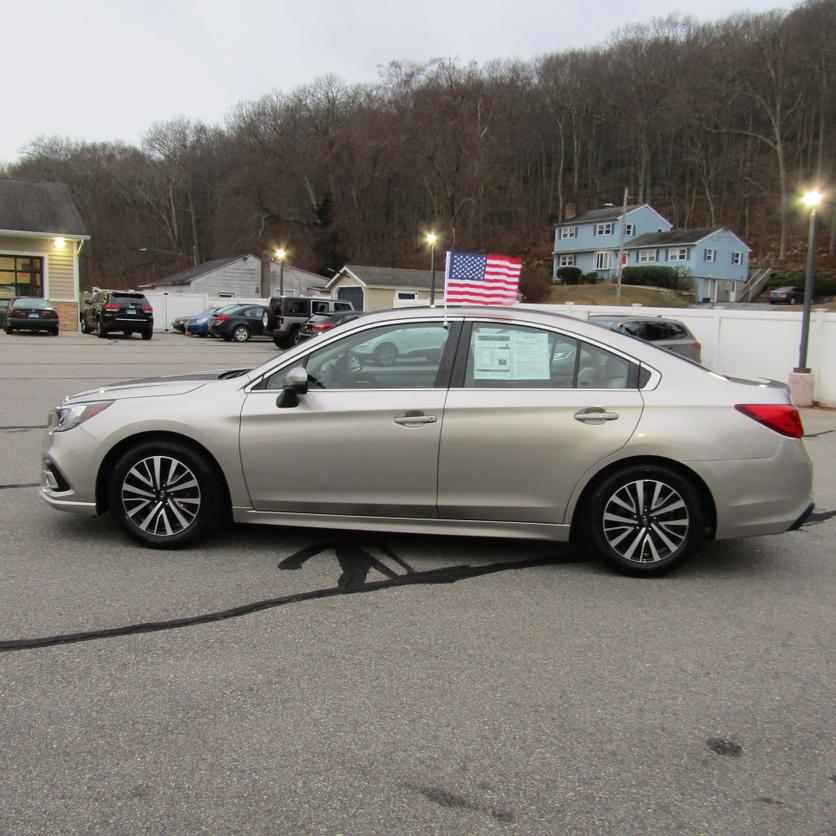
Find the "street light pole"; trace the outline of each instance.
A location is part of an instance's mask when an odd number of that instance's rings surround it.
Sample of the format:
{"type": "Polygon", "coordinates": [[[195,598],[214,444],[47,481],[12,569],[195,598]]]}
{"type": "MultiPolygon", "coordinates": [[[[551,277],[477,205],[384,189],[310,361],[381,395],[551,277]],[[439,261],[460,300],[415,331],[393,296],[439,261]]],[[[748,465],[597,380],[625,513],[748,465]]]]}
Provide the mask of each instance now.
{"type": "Polygon", "coordinates": [[[438,237],[435,233],[428,233],[425,240],[431,246],[431,278],[430,301],[430,307],[435,307],[435,302],[436,272],[435,267],[435,254],[438,237]]]}
{"type": "Polygon", "coordinates": [[[821,194],[815,190],[804,194],[803,201],[810,209],[809,217],[807,261],[805,279],[804,297],[798,366],[793,370],[798,373],[810,373],[807,363],[810,319],[813,290],[816,228],[816,208],[821,201],[821,194]]]}
{"type": "Polygon", "coordinates": [[[284,248],[280,248],[275,251],[275,257],[279,263],[279,297],[284,297],[284,283],[283,276],[284,262],[287,256],[287,252],[284,248]]]}

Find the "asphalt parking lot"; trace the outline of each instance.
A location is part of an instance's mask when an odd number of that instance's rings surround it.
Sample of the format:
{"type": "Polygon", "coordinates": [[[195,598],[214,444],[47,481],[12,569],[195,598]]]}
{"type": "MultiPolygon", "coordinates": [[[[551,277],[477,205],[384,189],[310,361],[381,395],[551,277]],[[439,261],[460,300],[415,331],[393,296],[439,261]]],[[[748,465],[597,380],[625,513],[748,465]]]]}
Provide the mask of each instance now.
{"type": "Polygon", "coordinates": [[[834,721],[834,627],[836,623],[836,411],[803,411],[808,447],[816,465],[816,514],[801,531],[765,538],[709,544],[677,574],[658,580],[624,579],[565,545],[465,538],[361,535],[262,527],[229,526],[202,547],[175,553],[147,550],[126,539],[108,517],[89,519],[55,512],[37,499],[39,449],[47,412],[64,394],[127,378],[256,364],[276,353],[271,343],[228,344],[169,335],[101,340],[72,334],[55,337],[0,334],[0,579],[0,833],[371,833],[422,832],[809,834],[836,832],[836,725],[834,721]],[[86,641],[15,650],[2,642],[95,631],[103,635],[86,641]],[[119,629],[142,624],[155,628],[121,635],[119,629]]]}

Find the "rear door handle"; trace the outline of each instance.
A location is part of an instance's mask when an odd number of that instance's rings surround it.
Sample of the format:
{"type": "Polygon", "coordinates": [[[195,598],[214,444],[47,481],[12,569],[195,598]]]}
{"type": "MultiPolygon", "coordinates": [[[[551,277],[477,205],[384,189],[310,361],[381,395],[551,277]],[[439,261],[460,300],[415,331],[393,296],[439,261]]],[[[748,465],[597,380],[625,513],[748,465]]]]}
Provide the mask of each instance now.
{"type": "Polygon", "coordinates": [[[590,407],[575,412],[573,416],[577,421],[589,424],[601,424],[608,421],[618,420],[619,414],[614,412],[610,412],[600,407],[590,407]]]}
{"type": "Polygon", "coordinates": [[[414,411],[405,413],[407,414],[397,416],[393,419],[396,424],[409,427],[419,427],[425,424],[435,423],[438,417],[433,415],[428,415],[422,412],[414,411]]]}

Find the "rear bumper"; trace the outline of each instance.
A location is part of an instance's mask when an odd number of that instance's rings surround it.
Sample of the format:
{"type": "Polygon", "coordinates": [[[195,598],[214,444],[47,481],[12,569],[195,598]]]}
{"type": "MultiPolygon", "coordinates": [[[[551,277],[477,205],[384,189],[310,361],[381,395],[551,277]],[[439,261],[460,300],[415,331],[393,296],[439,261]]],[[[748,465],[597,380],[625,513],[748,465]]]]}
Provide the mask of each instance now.
{"type": "Polygon", "coordinates": [[[29,330],[59,328],[59,320],[57,317],[51,318],[38,317],[34,318],[27,317],[25,318],[12,318],[6,317],[6,326],[12,330],[29,330]]]}

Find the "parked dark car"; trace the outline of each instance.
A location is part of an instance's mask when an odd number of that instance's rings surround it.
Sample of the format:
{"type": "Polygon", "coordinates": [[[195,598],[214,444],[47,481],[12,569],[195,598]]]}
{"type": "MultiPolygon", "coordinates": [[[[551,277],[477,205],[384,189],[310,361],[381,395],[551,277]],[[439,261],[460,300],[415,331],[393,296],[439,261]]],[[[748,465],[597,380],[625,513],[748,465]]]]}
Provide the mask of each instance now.
{"type": "Polygon", "coordinates": [[[83,300],[80,316],[80,330],[84,333],[94,333],[103,338],[113,332],[123,332],[127,337],[138,331],[144,340],[150,340],[153,335],[153,308],[143,293],[130,290],[99,290],[89,298],[83,300]]]}
{"type": "Polygon", "coordinates": [[[243,304],[229,306],[213,315],[209,327],[209,332],[213,335],[228,341],[246,342],[253,336],[264,336],[263,317],[266,310],[265,305],[243,304]]]}
{"type": "Polygon", "coordinates": [[[352,310],[329,313],[321,313],[311,316],[301,327],[297,333],[296,343],[297,343],[317,336],[344,322],[350,321],[362,315],[362,312],[352,310]]]}
{"type": "Polygon", "coordinates": [[[59,334],[59,315],[53,304],[47,299],[31,297],[16,297],[11,299],[8,308],[5,313],[4,330],[8,335],[17,330],[40,331],[46,331],[54,336],[59,334]]]}
{"type": "Polygon", "coordinates": [[[792,305],[796,303],[803,303],[804,299],[804,289],[796,286],[783,286],[771,290],[768,295],[768,302],[771,304],[787,304],[792,305]]]}
{"type": "Polygon", "coordinates": [[[608,315],[591,315],[589,321],[603,326],[615,331],[633,336],[679,354],[698,363],[701,363],[701,344],[685,324],[677,320],[660,317],[647,317],[608,315]]]}
{"type": "Polygon", "coordinates": [[[349,302],[323,297],[299,297],[270,297],[263,319],[264,333],[272,337],[275,345],[280,348],[286,348],[296,343],[297,334],[306,320],[314,314],[353,310],[353,305],[349,302]]]}

